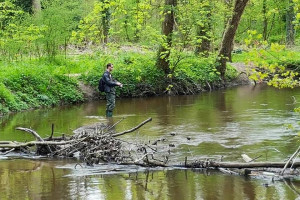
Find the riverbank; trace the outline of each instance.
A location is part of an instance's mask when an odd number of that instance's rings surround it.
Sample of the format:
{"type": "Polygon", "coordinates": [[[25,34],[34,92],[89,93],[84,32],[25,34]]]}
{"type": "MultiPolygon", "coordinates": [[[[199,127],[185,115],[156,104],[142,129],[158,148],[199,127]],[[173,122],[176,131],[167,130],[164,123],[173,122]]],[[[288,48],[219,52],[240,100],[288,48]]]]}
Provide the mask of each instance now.
{"type": "Polygon", "coordinates": [[[60,105],[77,103],[104,98],[104,94],[99,93],[97,89],[98,81],[105,69],[106,63],[110,62],[114,63],[115,68],[113,74],[116,79],[124,84],[124,87],[117,90],[117,97],[139,97],[165,95],[179,95],[196,94],[221,88],[250,83],[245,73],[241,73],[240,69],[235,66],[228,65],[227,75],[226,76],[228,81],[224,84],[221,84],[220,77],[214,65],[214,57],[202,58],[189,54],[174,68],[174,73],[166,78],[162,71],[155,66],[156,55],[154,51],[140,50],[139,52],[131,51],[119,51],[112,53],[101,54],[97,53],[91,54],[70,55],[66,58],[60,56],[53,60],[43,59],[17,61],[8,63],[2,62],[0,66],[1,70],[0,75],[0,115],[12,112],[42,107],[48,107],[60,105]]]}
{"type": "MultiPolygon", "coordinates": [[[[124,88],[118,88],[119,92],[119,97],[134,97],[132,98],[149,96],[170,95],[185,95],[198,94],[202,92],[205,92],[224,88],[228,88],[237,86],[242,85],[248,85],[252,83],[252,82],[248,77],[246,70],[247,66],[243,63],[229,63],[236,71],[236,75],[229,80],[222,84],[220,81],[199,83],[190,82],[190,87],[183,83],[183,85],[179,80],[178,82],[174,81],[173,84],[176,85],[176,90],[174,89],[169,92],[167,90],[155,91],[150,89],[143,91],[142,87],[146,87],[148,86],[136,84],[136,85],[125,84],[124,88]],[[135,89],[131,95],[128,91],[133,86],[135,86],[135,89]]],[[[91,101],[99,99],[105,99],[105,93],[99,93],[96,85],[91,85],[84,81],[79,81],[78,86],[84,97],[85,101],[91,101]]],[[[74,76],[72,73],[68,76],[74,76]]],[[[81,75],[74,75],[78,77],[81,75]]]]}

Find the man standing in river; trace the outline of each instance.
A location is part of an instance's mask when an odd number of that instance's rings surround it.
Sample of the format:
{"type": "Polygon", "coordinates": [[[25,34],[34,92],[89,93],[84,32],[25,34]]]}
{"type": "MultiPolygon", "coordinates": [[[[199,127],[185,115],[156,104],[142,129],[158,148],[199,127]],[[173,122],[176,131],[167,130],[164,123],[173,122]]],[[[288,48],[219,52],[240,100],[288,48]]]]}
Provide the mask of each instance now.
{"type": "Polygon", "coordinates": [[[106,67],[107,68],[102,77],[105,83],[104,88],[104,90],[106,94],[106,98],[107,102],[106,107],[106,117],[112,117],[114,106],[115,108],[115,86],[123,87],[123,85],[119,82],[114,80],[111,74],[111,73],[113,69],[113,64],[109,63],[108,63],[106,67]]]}

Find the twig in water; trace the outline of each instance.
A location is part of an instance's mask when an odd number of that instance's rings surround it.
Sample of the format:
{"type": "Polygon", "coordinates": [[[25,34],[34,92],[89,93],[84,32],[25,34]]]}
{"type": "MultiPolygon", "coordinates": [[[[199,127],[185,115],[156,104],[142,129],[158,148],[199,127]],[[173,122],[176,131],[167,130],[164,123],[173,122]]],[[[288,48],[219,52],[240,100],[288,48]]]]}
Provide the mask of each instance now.
{"type": "Polygon", "coordinates": [[[83,166],[79,163],[75,163],[77,164],[73,167],[76,169],[77,165],[81,166],[83,169],[83,166]]]}
{"type": "Polygon", "coordinates": [[[250,162],[254,161],[263,156],[261,155],[258,156],[249,161],[250,162]]]}
{"type": "Polygon", "coordinates": [[[107,128],[107,132],[108,131],[112,129],[118,124],[126,118],[124,116],[123,118],[111,126],[107,128]]]}

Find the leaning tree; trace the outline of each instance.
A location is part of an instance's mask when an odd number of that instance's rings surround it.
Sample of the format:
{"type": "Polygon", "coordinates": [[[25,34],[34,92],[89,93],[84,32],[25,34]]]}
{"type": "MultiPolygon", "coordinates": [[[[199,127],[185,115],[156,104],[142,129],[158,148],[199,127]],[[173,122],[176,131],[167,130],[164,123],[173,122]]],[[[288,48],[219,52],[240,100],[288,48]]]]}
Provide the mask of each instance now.
{"type": "Polygon", "coordinates": [[[231,56],[231,54],[233,47],[233,41],[242,15],[247,4],[249,0],[236,0],[234,5],[233,12],[232,16],[227,25],[224,33],[223,36],[220,49],[218,54],[217,63],[217,68],[220,73],[222,80],[225,80],[226,63],[231,56]]]}

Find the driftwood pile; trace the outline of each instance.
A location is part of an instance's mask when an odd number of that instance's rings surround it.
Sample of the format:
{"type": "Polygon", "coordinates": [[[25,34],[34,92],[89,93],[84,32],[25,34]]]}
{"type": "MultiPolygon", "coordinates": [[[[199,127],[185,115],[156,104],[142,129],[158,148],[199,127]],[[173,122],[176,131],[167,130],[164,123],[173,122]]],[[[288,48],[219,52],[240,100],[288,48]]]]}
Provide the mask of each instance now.
{"type": "Polygon", "coordinates": [[[60,136],[62,137],[53,137],[53,126],[51,136],[47,138],[41,138],[40,135],[33,130],[25,128],[16,128],[30,133],[36,138],[36,141],[24,142],[0,141],[0,155],[7,154],[11,152],[23,152],[31,154],[34,148],[34,154],[39,155],[44,155],[50,157],[55,157],[55,156],[67,158],[72,157],[77,157],[88,165],[97,164],[101,162],[109,162],[121,164],[132,164],[149,167],[177,167],[186,168],[209,169],[217,169],[224,173],[244,175],[250,176],[265,175],[269,175],[284,178],[284,177],[297,176],[299,177],[300,173],[297,169],[300,165],[296,160],[300,153],[300,146],[290,158],[285,162],[254,162],[257,158],[252,159],[248,156],[244,154],[242,156],[245,162],[241,163],[229,162],[219,162],[212,160],[193,160],[189,163],[186,157],[183,163],[176,165],[168,165],[172,146],[164,139],[160,139],[153,142],[130,142],[119,139],[118,137],[125,134],[133,132],[152,120],[153,119],[149,118],[137,126],[129,130],[115,134],[114,127],[124,119],[122,119],[111,126],[105,125],[100,123],[95,125],[82,127],[74,131],[74,135],[70,137],[60,136]]]}
{"type": "MultiPolygon", "coordinates": [[[[158,150],[157,146],[153,147],[149,144],[127,142],[117,138],[117,137],[134,131],[153,119],[149,118],[137,126],[129,130],[118,133],[113,132],[115,126],[122,120],[111,126],[99,123],[92,126],[88,126],[82,127],[74,131],[74,135],[70,137],[60,136],[62,137],[53,137],[53,130],[50,137],[46,138],[41,138],[39,134],[33,130],[19,127],[16,129],[30,133],[35,137],[37,141],[24,142],[4,141],[0,141],[0,154],[6,154],[13,151],[17,152],[32,153],[36,155],[42,155],[50,157],[65,157],[63,158],[77,157],[88,165],[97,164],[101,162],[112,162],[122,164],[134,164],[144,166],[164,166],[167,162],[167,156],[160,153],[165,151],[168,155],[170,150],[158,150]],[[31,147],[35,147],[33,153],[31,147]],[[159,155],[164,158],[160,160],[159,155]]],[[[162,145],[161,148],[165,147],[168,148],[168,145],[162,145]]]]}

